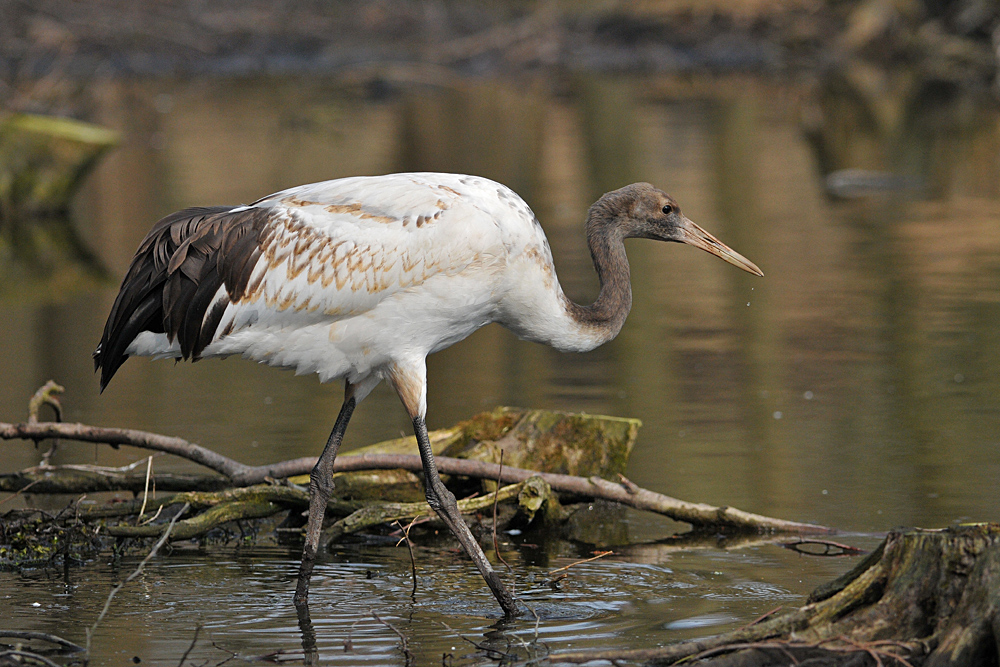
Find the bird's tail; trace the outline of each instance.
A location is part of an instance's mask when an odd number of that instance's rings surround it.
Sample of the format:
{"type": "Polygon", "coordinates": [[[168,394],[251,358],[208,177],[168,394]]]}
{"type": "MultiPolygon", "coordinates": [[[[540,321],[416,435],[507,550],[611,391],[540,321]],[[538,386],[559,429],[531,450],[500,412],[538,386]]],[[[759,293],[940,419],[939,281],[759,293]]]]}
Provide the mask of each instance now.
{"type": "MultiPolygon", "coordinates": [[[[191,249],[191,241],[214,231],[214,236],[221,236],[224,231],[221,218],[234,207],[229,206],[189,208],[172,214],[158,221],[142,242],[131,263],[113,305],[99,344],[93,354],[95,370],[101,370],[100,387],[102,392],[127,357],[126,350],[141,332],[166,333],[173,339],[184,322],[183,313],[194,295],[191,289],[180,289],[170,283],[185,281],[193,283],[195,293],[211,289],[213,295],[221,283],[211,248],[191,249]],[[171,291],[187,297],[182,305],[170,299],[171,291]],[[180,264],[185,264],[184,271],[178,271],[180,264]]],[[[194,345],[184,345],[189,337],[182,339],[183,356],[188,357],[194,353],[194,345]]],[[[206,245],[218,248],[220,240],[210,241],[206,245]]]]}

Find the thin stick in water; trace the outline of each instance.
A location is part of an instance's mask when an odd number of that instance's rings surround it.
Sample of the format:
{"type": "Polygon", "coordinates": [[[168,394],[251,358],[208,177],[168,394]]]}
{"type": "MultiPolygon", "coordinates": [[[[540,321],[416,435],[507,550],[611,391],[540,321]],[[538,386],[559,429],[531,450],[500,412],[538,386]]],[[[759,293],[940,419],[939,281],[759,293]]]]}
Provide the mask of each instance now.
{"type": "Polygon", "coordinates": [[[507,568],[508,572],[513,572],[513,568],[504,560],[499,551],[497,535],[497,514],[498,494],[501,487],[501,483],[503,468],[504,449],[500,449],[500,454],[499,469],[496,481],[496,489],[494,493],[493,512],[493,528],[492,532],[495,554],[499,561],[503,563],[507,568]]]}
{"type": "Polygon", "coordinates": [[[199,635],[202,629],[202,625],[200,624],[196,626],[193,638],[189,646],[182,656],[178,664],[178,667],[182,667],[187,659],[190,653],[195,646],[198,640],[199,635]]]}
{"type": "Polygon", "coordinates": [[[407,667],[413,663],[414,657],[408,647],[408,643],[406,638],[399,630],[389,623],[378,616],[378,614],[373,610],[369,610],[375,620],[384,625],[396,634],[401,639],[401,647],[406,661],[405,663],[407,667]]]}
{"type": "Polygon", "coordinates": [[[590,558],[579,560],[562,567],[553,570],[548,573],[550,575],[566,570],[576,565],[577,565],[593,561],[615,553],[611,550],[607,551],[597,552],[596,555],[590,558]]]}
{"type": "MultiPolygon", "coordinates": [[[[408,548],[411,563],[412,585],[411,597],[415,600],[417,589],[417,575],[414,555],[411,542],[408,534],[410,529],[414,524],[418,517],[416,517],[404,528],[398,519],[395,523],[400,529],[403,535],[400,542],[405,541],[408,548]]],[[[400,544],[397,541],[397,546],[400,544]]]]}
{"type": "Polygon", "coordinates": [[[109,595],[102,610],[92,626],[86,630],[86,649],[89,655],[91,639],[98,626],[108,612],[111,602],[119,591],[142,572],[145,566],[156,554],[169,538],[171,532],[179,518],[190,508],[190,503],[185,503],[177,514],[173,517],[161,536],[144,559],[139,564],[137,568],[122,582],[113,589],[109,595]]]}

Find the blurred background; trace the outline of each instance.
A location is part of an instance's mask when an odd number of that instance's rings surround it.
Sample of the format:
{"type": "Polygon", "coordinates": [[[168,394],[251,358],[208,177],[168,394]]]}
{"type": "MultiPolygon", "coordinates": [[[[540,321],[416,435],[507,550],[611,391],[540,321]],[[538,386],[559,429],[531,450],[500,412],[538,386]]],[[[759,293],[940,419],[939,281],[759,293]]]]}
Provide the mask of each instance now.
{"type": "MultiPolygon", "coordinates": [[[[634,181],[649,181],[673,194],[691,218],[759,265],[767,277],[756,279],[689,247],[630,241],[635,305],[618,339],[586,355],[564,355],[491,326],[429,359],[429,427],[443,427],[500,403],[635,417],[644,421],[628,470],[636,484],[677,497],[842,528],[866,544],[894,525],[938,526],[1000,518],[1000,125],[996,81],[1000,7],[984,0],[526,1],[231,2],[13,0],[0,4],[0,301],[0,421],[24,420],[28,396],[49,378],[65,386],[65,420],[174,434],[252,464],[318,454],[340,405],[342,388],[236,359],[179,364],[132,358],[100,396],[90,357],[133,251],[155,220],[184,206],[245,203],[289,186],[351,175],[423,170],[475,173],[507,184],[531,204],[547,233],[568,296],[589,303],[598,291],[582,228],[587,208],[602,193],[634,181]],[[88,125],[38,126],[35,115],[85,121],[88,125]]],[[[816,565],[766,550],[677,556],[653,548],[593,570],[595,581],[618,578],[589,626],[591,641],[648,645],[740,625],[850,566],[849,562],[816,565]]],[[[361,405],[346,436],[347,448],[409,433],[409,422],[392,391],[383,386],[361,405]]],[[[682,526],[627,513],[614,516],[594,543],[627,544],[663,538],[682,526]]],[[[53,461],[124,465],[144,457],[135,450],[63,445],[53,461]]],[[[0,465],[5,472],[35,464],[41,456],[31,443],[7,442],[0,465]]],[[[547,626],[556,645],[582,631],[573,615],[547,626]]],[[[271,572],[264,594],[283,606],[288,582],[271,572]]],[[[210,587],[247,586],[247,572],[235,567],[239,585],[209,567],[210,587]]],[[[278,618],[268,629],[288,631],[288,619],[251,606],[245,619],[278,618]]],[[[16,577],[0,587],[28,605],[16,577]]],[[[267,567],[291,569],[295,556],[283,553],[267,567]]],[[[37,613],[38,623],[66,623],[68,618],[37,613]]],[[[188,469],[162,457],[156,469],[188,469]]],[[[41,583],[29,595],[49,595],[41,583]]]]}

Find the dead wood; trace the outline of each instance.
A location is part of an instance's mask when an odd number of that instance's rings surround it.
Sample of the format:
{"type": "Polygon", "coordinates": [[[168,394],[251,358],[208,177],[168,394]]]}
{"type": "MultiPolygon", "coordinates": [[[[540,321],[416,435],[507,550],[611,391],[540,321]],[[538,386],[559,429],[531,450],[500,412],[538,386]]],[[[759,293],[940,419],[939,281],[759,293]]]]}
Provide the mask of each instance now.
{"type": "MultiPolygon", "coordinates": [[[[487,461],[437,456],[438,469],[443,474],[495,481],[505,484],[517,484],[537,475],[552,487],[553,491],[582,498],[606,500],[642,510],[654,512],[703,530],[729,530],[735,532],[776,532],[806,534],[833,533],[830,528],[758,515],[733,508],[686,502],[636,486],[622,476],[619,482],[612,482],[596,476],[584,477],[503,466],[487,461]]],[[[248,466],[183,439],[135,430],[50,422],[12,424],[0,422],[0,439],[23,439],[38,440],[51,437],[108,444],[114,446],[126,445],[173,454],[200,464],[227,477],[229,485],[243,487],[276,479],[307,474],[316,463],[313,456],[262,466],[248,466]]],[[[0,476],[0,490],[16,491],[31,484],[34,493],[47,491],[82,493],[116,488],[107,476],[90,488],[79,482],[56,483],[55,469],[45,469],[0,476]]],[[[335,472],[400,469],[416,472],[423,470],[420,458],[417,454],[345,454],[337,458],[335,472]]],[[[478,416],[469,422],[479,434],[484,429],[500,444],[504,435],[512,429],[510,412],[497,411],[478,416]],[[506,426],[491,431],[483,425],[484,418],[499,414],[506,426]]],[[[432,441],[451,443],[457,439],[473,437],[455,428],[436,433],[432,441]]],[[[130,475],[123,480],[126,489],[138,492],[145,480],[142,475],[130,475]]],[[[213,478],[207,478],[199,488],[215,488],[213,478]]],[[[157,489],[168,490],[162,483],[157,475],[157,489]]],[[[519,424],[528,418],[522,415],[514,424],[519,424]]]]}
{"type": "Polygon", "coordinates": [[[843,665],[906,665],[918,667],[999,665],[1000,652],[1000,524],[974,524],[939,530],[912,529],[891,531],[880,547],[844,576],[814,591],[804,607],[768,616],[762,622],[714,637],[647,650],[556,653],[552,662],[584,663],[598,660],[658,664],[693,663],[723,667],[761,667],[792,664],[843,665]]]}
{"type": "MultiPolygon", "coordinates": [[[[34,494],[69,494],[74,495],[122,491],[141,494],[145,486],[145,474],[124,473],[117,470],[63,466],[38,467],[0,475],[0,491],[13,492],[24,490],[34,494]]],[[[156,473],[155,478],[157,492],[178,492],[195,491],[212,492],[234,487],[225,477],[172,473],[156,473]]]]}

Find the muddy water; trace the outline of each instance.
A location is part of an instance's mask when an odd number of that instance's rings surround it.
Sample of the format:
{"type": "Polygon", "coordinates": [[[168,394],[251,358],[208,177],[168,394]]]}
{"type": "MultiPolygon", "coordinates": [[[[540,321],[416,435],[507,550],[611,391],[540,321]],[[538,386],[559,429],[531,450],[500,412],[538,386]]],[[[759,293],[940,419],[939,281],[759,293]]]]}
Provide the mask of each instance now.
{"type": "MultiPolygon", "coordinates": [[[[592,299],[598,289],[581,231],[586,208],[602,192],[639,179],[671,191],[689,216],[761,266],[767,278],[756,279],[689,247],[630,240],[634,308],[619,339],[587,355],[563,355],[490,327],[429,359],[429,424],[439,427],[501,403],[638,417],[645,422],[628,471],[636,483],[674,496],[843,528],[843,540],[871,547],[880,532],[898,525],[940,526],[1000,516],[1000,411],[1000,118],[987,101],[866,74],[791,85],[736,79],[601,79],[466,81],[374,92],[315,80],[144,81],[100,84],[93,119],[124,131],[125,143],[101,167],[80,197],[73,225],[115,279],[102,283],[67,259],[45,269],[6,266],[0,293],[0,420],[22,420],[28,395],[50,377],[66,386],[66,419],[176,434],[252,464],[318,453],[339,406],[340,388],[236,359],[189,364],[130,360],[100,397],[89,358],[132,251],[155,219],[185,205],[246,202],[290,185],[340,176],[407,170],[474,172],[506,183],[526,197],[546,228],[565,290],[579,301],[592,299]]],[[[519,592],[540,617],[498,625],[491,597],[447,542],[417,548],[418,592],[413,600],[406,549],[380,543],[340,545],[317,569],[310,629],[301,625],[290,603],[297,554],[283,549],[184,545],[150,562],[144,574],[119,594],[92,641],[95,664],[177,664],[201,628],[188,660],[212,664],[313,645],[324,663],[403,664],[399,630],[420,664],[491,662],[498,650],[527,656],[564,648],[652,646],[740,626],[778,605],[796,605],[811,588],[850,567],[851,560],[804,558],[772,545],[685,549],[661,540],[683,527],[636,513],[596,507],[583,522],[578,543],[510,535],[503,547],[519,592]],[[554,590],[547,573],[606,546],[616,554],[579,567],[554,590]]],[[[114,584],[135,569],[138,558],[69,571],[0,574],[0,627],[48,631],[81,642],[114,584]]],[[[347,448],[409,432],[407,419],[392,392],[381,387],[358,409],[347,435],[347,448]]],[[[138,451],[63,445],[54,462],[124,465],[143,458],[138,451]]],[[[29,443],[7,443],[0,465],[8,471],[37,463],[38,454],[29,443]]],[[[189,470],[188,465],[157,457],[154,470],[189,470]]]]}

